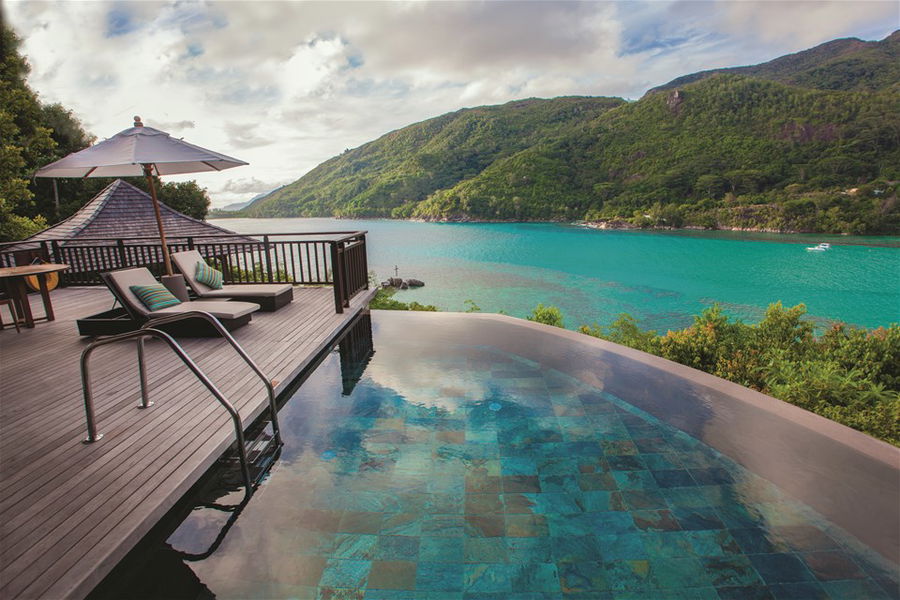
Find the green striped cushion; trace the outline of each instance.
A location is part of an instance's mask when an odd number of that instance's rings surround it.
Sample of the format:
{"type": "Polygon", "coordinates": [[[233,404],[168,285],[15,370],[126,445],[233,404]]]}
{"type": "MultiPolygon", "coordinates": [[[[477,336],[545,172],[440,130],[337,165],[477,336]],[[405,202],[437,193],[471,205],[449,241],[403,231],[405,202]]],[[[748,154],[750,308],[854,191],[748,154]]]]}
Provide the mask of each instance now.
{"type": "Polygon", "coordinates": [[[209,266],[204,262],[202,261],[197,263],[195,278],[198,282],[202,283],[213,289],[223,289],[223,276],[221,272],[209,266]]]}
{"type": "Polygon", "coordinates": [[[152,285],[136,285],[129,288],[151,312],[170,306],[176,305],[181,302],[173,295],[161,284],[154,284],[152,285]]]}

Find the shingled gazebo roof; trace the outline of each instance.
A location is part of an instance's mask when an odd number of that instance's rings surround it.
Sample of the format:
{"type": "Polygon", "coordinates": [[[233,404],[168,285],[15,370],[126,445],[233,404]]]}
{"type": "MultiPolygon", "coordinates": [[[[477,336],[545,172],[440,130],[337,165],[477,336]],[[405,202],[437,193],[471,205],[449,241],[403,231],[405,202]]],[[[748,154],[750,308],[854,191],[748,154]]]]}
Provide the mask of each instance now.
{"type": "MultiPolygon", "coordinates": [[[[151,195],[118,178],[106,187],[72,216],[22,241],[23,247],[35,242],[57,240],[60,245],[79,245],[81,239],[84,244],[98,245],[97,238],[110,238],[123,239],[127,245],[132,239],[136,243],[147,243],[137,238],[158,238],[159,234],[150,196],[151,195]]],[[[235,242],[253,242],[252,238],[236,238],[234,232],[185,215],[160,202],[160,208],[167,239],[171,243],[183,242],[189,237],[222,235],[219,237],[203,237],[202,242],[230,241],[235,242]]]]}

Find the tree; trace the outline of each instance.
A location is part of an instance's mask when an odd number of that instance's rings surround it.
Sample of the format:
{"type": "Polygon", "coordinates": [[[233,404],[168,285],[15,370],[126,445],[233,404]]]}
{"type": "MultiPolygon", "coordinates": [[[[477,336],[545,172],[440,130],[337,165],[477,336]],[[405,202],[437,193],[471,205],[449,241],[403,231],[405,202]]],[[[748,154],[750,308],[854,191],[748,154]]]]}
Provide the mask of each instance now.
{"type": "Polygon", "coordinates": [[[41,107],[35,93],[27,86],[25,79],[29,71],[28,63],[18,52],[20,40],[7,25],[3,23],[0,44],[0,241],[14,240],[40,230],[43,222],[23,216],[23,212],[32,208],[33,192],[28,188],[29,170],[35,163],[49,156],[56,144],[52,138],[49,129],[40,125],[41,107]]]}

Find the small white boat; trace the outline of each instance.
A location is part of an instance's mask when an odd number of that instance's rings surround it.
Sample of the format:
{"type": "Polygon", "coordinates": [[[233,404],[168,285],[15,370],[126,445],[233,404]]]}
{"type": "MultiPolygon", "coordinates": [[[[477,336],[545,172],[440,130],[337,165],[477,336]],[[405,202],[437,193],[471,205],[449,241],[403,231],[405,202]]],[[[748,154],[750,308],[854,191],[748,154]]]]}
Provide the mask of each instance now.
{"type": "Polygon", "coordinates": [[[807,247],[806,250],[809,251],[825,251],[830,249],[832,244],[828,243],[819,243],[819,244],[813,247],[807,247]]]}

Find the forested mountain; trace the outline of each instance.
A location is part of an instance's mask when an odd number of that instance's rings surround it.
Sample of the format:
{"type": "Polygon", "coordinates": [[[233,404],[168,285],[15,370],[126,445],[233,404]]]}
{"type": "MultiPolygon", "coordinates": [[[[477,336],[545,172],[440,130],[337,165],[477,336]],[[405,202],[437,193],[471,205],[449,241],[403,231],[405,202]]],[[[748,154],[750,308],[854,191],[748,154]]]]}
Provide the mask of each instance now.
{"type": "Polygon", "coordinates": [[[897,86],[900,81],[900,29],[884,40],[878,41],[863,41],[856,38],[837,39],[804,51],[788,55],[757,65],[708,70],[680,77],[662,86],[652,89],[649,93],[683,86],[719,74],[731,74],[771,80],[787,84],[829,90],[879,90],[897,86]]]}
{"type": "Polygon", "coordinates": [[[634,226],[690,226],[858,233],[894,233],[900,231],[897,190],[900,173],[900,85],[897,73],[900,33],[879,42],[839,40],[755,67],[692,75],[657,89],[635,103],[611,98],[533,99],[458,111],[406,127],[325,162],[297,181],[251,204],[240,216],[356,216],[460,220],[594,220],[634,226]]]}

